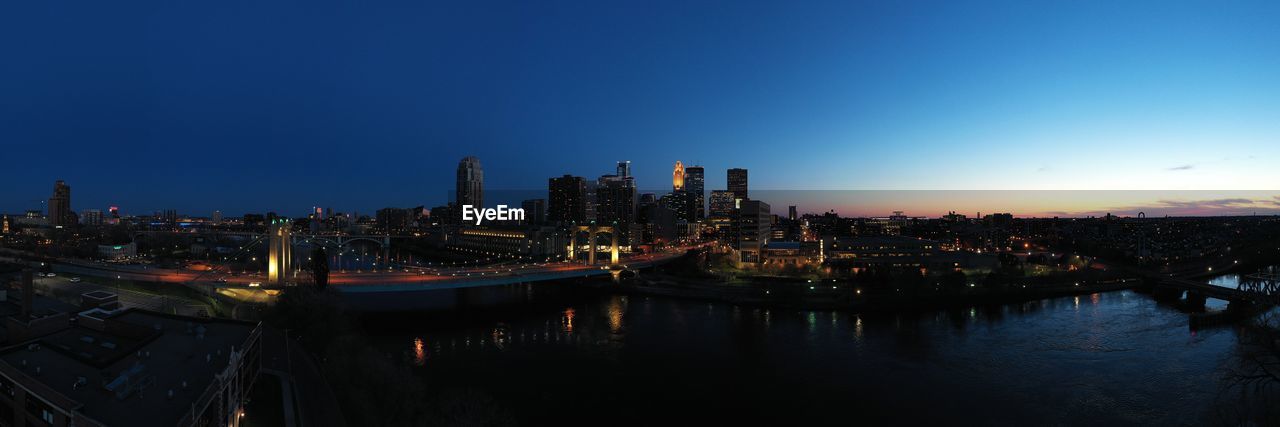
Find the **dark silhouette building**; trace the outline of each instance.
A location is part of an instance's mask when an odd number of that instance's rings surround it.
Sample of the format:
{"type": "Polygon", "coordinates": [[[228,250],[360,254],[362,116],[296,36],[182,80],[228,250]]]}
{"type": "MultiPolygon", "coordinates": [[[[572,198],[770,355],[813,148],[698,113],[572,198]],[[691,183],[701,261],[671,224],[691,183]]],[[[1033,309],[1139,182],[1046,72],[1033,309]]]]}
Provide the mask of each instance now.
{"type": "Polygon", "coordinates": [[[460,207],[466,205],[470,205],[477,208],[483,207],[483,173],[479,159],[473,156],[469,156],[462,159],[459,164],[457,170],[456,195],[456,205],[460,207]]]}
{"type": "Polygon", "coordinates": [[[728,190],[734,193],[736,198],[741,199],[748,199],[748,173],[747,169],[737,168],[733,168],[727,170],[727,184],[728,190]]]}
{"type": "Polygon", "coordinates": [[[54,190],[52,195],[48,200],[48,221],[51,227],[69,227],[76,223],[76,218],[71,208],[71,187],[61,180],[56,181],[54,190]]]}
{"type": "Polygon", "coordinates": [[[551,222],[586,222],[586,215],[587,190],[585,180],[581,177],[565,175],[557,178],[550,178],[548,186],[548,211],[547,220],[551,222]]]}
{"type": "Polygon", "coordinates": [[[694,213],[693,216],[694,220],[700,220],[705,218],[705,169],[701,166],[685,167],[685,191],[691,194],[694,213]]]}

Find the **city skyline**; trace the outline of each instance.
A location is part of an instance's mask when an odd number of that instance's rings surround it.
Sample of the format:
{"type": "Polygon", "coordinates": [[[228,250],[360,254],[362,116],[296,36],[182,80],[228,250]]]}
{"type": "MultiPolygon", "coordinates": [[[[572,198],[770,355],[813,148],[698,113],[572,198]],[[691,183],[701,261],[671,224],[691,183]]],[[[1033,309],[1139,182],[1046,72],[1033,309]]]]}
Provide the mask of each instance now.
{"type": "MultiPolygon", "coordinates": [[[[0,211],[30,210],[54,179],[74,183],[83,207],[104,208],[108,204],[195,212],[281,209],[317,205],[375,207],[425,204],[453,187],[454,161],[470,154],[485,160],[490,187],[523,187],[563,173],[594,177],[619,160],[633,160],[637,182],[657,188],[675,158],[716,171],[733,166],[753,170],[753,188],[821,190],[1266,190],[1280,180],[1276,169],[1280,76],[1274,2],[1245,2],[1228,5],[1151,2],[1016,5],[874,4],[828,2],[798,8],[756,3],[490,7],[407,4],[353,11],[336,4],[315,3],[303,19],[288,4],[232,5],[215,13],[190,5],[169,5],[157,11],[142,5],[91,5],[62,9],[39,3],[6,4],[0,32],[12,41],[10,60],[26,66],[0,69],[0,117],[7,159],[43,158],[57,146],[57,159],[13,163],[0,171],[0,211]],[[289,183],[287,193],[265,183],[289,183]]],[[[705,188],[724,189],[723,174],[710,173],[705,188]]],[[[1086,211],[1102,207],[1066,206],[1063,211],[1086,211]]]]}
{"type": "MultiPolygon", "coordinates": [[[[1017,217],[1055,217],[1078,218],[1112,215],[1162,217],[1280,215],[1280,191],[1220,190],[964,190],[844,190],[762,189],[751,186],[751,199],[760,200],[779,206],[796,205],[801,215],[831,212],[848,217],[881,217],[900,211],[912,216],[936,218],[952,212],[968,216],[997,213],[1010,213],[1017,217]]],[[[273,212],[287,216],[304,216],[318,209],[369,215],[382,208],[422,206],[428,208],[456,202],[457,191],[448,191],[440,195],[401,205],[387,204],[364,207],[312,205],[244,209],[242,213],[259,213],[273,212]]],[[[480,191],[493,195],[491,205],[519,206],[526,199],[549,199],[550,184],[543,188],[493,188],[481,183],[480,191]]],[[[214,207],[204,210],[178,209],[171,207],[132,210],[127,206],[120,209],[120,214],[142,216],[154,214],[170,215],[171,211],[195,217],[208,217],[214,213],[238,215],[236,209],[214,207]]],[[[104,198],[79,190],[70,211],[77,214],[87,211],[103,211],[119,207],[120,203],[97,204],[94,200],[104,198]]],[[[56,191],[52,198],[31,200],[39,207],[0,212],[15,215],[31,210],[52,209],[58,196],[56,191]]],[[[671,192],[672,188],[661,189],[662,184],[641,184],[636,185],[635,197],[648,193],[660,196],[671,192]]],[[[594,182],[599,177],[618,176],[608,171],[596,176],[571,174],[564,175],[594,182]]],[[[707,198],[714,191],[731,191],[725,186],[703,189],[703,209],[707,208],[707,198]]],[[[473,156],[462,158],[459,164],[483,161],[473,156]]],[[[61,189],[71,184],[58,179],[54,189],[61,189]]],[[[619,161],[626,163],[627,172],[631,171],[631,161],[619,161]]],[[[730,168],[723,171],[746,170],[750,168],[730,168]]],[[[700,171],[706,168],[700,166],[689,166],[700,171]]],[[[542,180],[561,178],[553,175],[542,180]]]]}

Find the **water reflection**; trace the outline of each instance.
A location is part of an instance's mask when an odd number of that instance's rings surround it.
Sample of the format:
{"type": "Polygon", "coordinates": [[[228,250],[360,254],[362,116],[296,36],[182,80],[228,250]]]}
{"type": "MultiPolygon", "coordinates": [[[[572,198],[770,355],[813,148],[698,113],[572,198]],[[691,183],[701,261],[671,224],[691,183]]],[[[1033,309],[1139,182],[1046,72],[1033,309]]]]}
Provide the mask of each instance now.
{"type": "Polygon", "coordinates": [[[568,333],[572,333],[574,329],[574,325],[573,324],[575,313],[574,309],[570,307],[566,309],[562,312],[561,319],[561,331],[568,333]]]}
{"type": "MultiPolygon", "coordinates": [[[[1096,424],[1194,424],[1205,420],[1217,391],[1217,372],[1234,347],[1236,333],[1230,328],[1202,330],[1190,337],[1185,314],[1132,292],[1111,292],[1010,304],[888,314],[775,310],[648,297],[630,307],[626,296],[612,295],[552,303],[514,315],[506,311],[469,322],[436,325],[430,332],[414,331],[412,339],[411,360],[437,385],[501,390],[529,425],[559,420],[566,404],[584,417],[607,420],[614,412],[668,414],[674,411],[715,412],[734,421],[833,419],[855,411],[873,423],[941,424],[954,421],[954,414],[965,413],[970,423],[991,425],[1072,424],[1084,413],[1096,424]],[[1001,401],[1000,411],[972,411],[992,404],[1001,401]],[[923,398],[935,411],[913,410],[923,398]],[[492,341],[495,346],[470,345],[471,341],[492,341]],[[717,399],[707,400],[708,391],[717,393],[717,399]]],[[[636,414],[635,423],[660,422],[636,414]]]]}
{"type": "Polygon", "coordinates": [[[609,301],[607,308],[608,321],[610,333],[615,334],[621,333],[624,325],[624,316],[626,311],[627,301],[627,297],[623,296],[612,296],[609,301]]]}
{"type": "Polygon", "coordinates": [[[414,338],[413,343],[413,362],[415,366],[421,366],[425,363],[427,356],[423,340],[420,338],[414,338]]]}

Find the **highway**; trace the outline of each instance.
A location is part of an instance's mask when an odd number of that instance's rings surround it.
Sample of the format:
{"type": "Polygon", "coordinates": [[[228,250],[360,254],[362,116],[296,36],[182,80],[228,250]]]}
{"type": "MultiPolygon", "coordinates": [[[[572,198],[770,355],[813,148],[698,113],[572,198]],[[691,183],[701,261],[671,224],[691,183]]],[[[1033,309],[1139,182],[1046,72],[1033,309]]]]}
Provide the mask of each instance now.
{"type": "MultiPolygon", "coordinates": [[[[451,267],[410,267],[393,270],[330,272],[329,284],[344,292],[370,292],[460,288],[605,275],[609,274],[608,264],[589,265],[565,261],[540,263],[525,263],[509,262],[483,266],[451,267]]],[[[219,288],[219,293],[241,300],[258,300],[262,298],[239,295],[253,289],[249,284],[265,282],[266,278],[258,274],[229,274],[216,271],[208,272],[157,268],[152,266],[94,262],[75,260],[62,260],[52,266],[53,271],[61,275],[111,278],[147,282],[212,285],[219,288]]],[[[644,268],[676,259],[697,246],[686,246],[663,252],[628,256],[618,264],[630,268],[644,268]]]]}

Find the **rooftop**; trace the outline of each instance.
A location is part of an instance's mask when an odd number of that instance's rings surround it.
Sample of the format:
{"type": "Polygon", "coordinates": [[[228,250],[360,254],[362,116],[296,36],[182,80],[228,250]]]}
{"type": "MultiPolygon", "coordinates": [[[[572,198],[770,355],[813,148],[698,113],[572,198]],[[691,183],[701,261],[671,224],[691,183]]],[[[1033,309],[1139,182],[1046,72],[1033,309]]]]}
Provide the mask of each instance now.
{"type": "Polygon", "coordinates": [[[77,325],[50,335],[0,350],[0,359],[17,370],[81,405],[78,411],[88,417],[108,425],[147,425],[159,420],[176,423],[213,381],[215,374],[226,369],[233,347],[238,351],[255,327],[252,323],[227,320],[189,318],[133,309],[116,311],[90,310],[77,325]],[[109,325],[103,328],[90,327],[90,321],[106,318],[109,325]]]}

